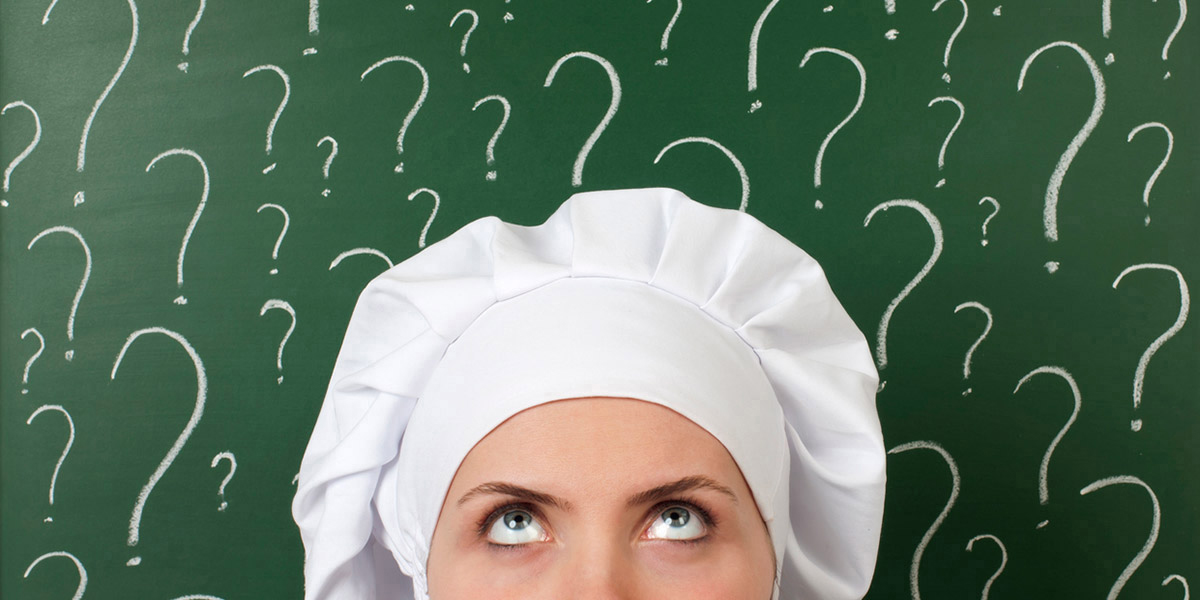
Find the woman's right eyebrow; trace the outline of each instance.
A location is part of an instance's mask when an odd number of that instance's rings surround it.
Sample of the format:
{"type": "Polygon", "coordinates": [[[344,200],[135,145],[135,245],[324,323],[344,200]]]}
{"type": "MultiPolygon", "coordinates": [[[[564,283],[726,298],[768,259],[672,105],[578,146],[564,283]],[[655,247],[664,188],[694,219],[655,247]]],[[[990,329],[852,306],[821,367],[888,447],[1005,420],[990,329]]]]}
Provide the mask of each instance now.
{"type": "Polygon", "coordinates": [[[523,501],[539,504],[553,506],[565,512],[571,510],[570,503],[555,496],[506,482],[488,482],[473,488],[462,496],[456,503],[460,506],[475,496],[486,494],[494,494],[508,496],[523,501]]]}

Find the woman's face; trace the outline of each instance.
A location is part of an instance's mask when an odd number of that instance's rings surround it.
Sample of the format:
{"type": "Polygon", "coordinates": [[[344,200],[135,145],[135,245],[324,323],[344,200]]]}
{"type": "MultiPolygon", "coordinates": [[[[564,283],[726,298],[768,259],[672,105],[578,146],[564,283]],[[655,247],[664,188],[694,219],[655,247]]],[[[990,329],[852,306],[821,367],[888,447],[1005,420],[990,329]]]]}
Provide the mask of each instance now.
{"type": "Polygon", "coordinates": [[[479,442],[461,463],[447,494],[433,536],[427,572],[431,600],[563,599],[577,598],[769,600],[773,589],[774,559],[770,538],[741,472],[725,447],[705,430],[668,408],[634,399],[584,398],[543,404],[514,415],[479,442]]]}

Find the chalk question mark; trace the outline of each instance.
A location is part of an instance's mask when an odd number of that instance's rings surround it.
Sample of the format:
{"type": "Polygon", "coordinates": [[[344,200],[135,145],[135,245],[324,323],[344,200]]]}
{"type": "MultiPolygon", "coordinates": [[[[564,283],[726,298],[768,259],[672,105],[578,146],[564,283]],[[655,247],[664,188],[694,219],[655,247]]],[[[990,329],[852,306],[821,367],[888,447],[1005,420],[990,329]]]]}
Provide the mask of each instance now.
{"type": "MultiPolygon", "coordinates": [[[[961,21],[953,31],[948,40],[944,52],[943,65],[946,70],[942,75],[942,79],[947,83],[951,82],[951,78],[948,72],[948,64],[953,44],[957,37],[961,32],[967,22],[969,10],[965,0],[959,0],[963,10],[963,15],[961,21]]],[[[933,6],[932,11],[937,11],[947,0],[940,0],[933,6]]]]}
{"type": "MultiPolygon", "coordinates": [[[[1115,290],[1126,275],[1137,270],[1151,269],[1164,270],[1174,273],[1179,283],[1180,299],[1180,309],[1175,323],[1151,343],[1143,353],[1136,368],[1133,386],[1133,401],[1135,411],[1141,403],[1145,374],[1150,360],[1163,344],[1177,333],[1185,323],[1188,315],[1190,304],[1190,298],[1187,284],[1181,272],[1171,265],[1151,263],[1133,265],[1124,269],[1111,284],[1115,290]]],[[[1133,419],[1131,423],[1131,430],[1136,432],[1141,430],[1143,424],[1141,419],[1133,419]]]]}
{"type": "MultiPolygon", "coordinates": [[[[338,152],[338,143],[332,136],[324,136],[317,143],[318,149],[324,143],[329,142],[331,146],[331,150],[324,163],[322,169],[323,179],[328,180],[331,165],[338,152]]],[[[328,197],[331,191],[328,187],[322,191],[322,196],[328,197]]]]}
{"type": "Polygon", "coordinates": [[[426,237],[429,229],[436,216],[440,206],[440,198],[437,192],[429,188],[419,188],[408,195],[407,200],[412,201],[418,195],[422,193],[427,193],[432,196],[434,201],[433,208],[429,217],[421,231],[419,239],[419,248],[424,248],[426,243],[426,237]]]}
{"type": "MultiPolygon", "coordinates": [[[[1073,376],[1063,368],[1055,366],[1041,366],[1023,376],[1019,381],[1013,392],[1014,396],[1020,390],[1023,385],[1033,377],[1040,374],[1046,374],[1059,376],[1067,383],[1071,390],[1074,403],[1072,413],[1064,425],[1053,439],[1043,456],[1039,470],[1039,502],[1042,506],[1046,506],[1049,500],[1048,481],[1048,470],[1051,457],[1060,442],[1077,419],[1082,405],[1081,392],[1073,376]]],[[[1045,527],[1049,521],[1044,519],[1035,527],[1039,529],[1045,527]]]]}
{"type": "MultiPolygon", "coordinates": [[[[278,121],[290,98],[290,79],[283,69],[273,64],[264,64],[252,68],[248,70],[243,74],[243,78],[256,73],[266,71],[271,71],[277,74],[280,78],[284,86],[284,95],[275,112],[268,126],[266,134],[266,154],[269,156],[272,150],[272,144],[273,134],[278,121]]],[[[265,174],[273,170],[278,164],[273,162],[261,171],[265,174]]]]}
{"type": "Polygon", "coordinates": [[[376,256],[384,260],[387,264],[389,269],[394,266],[394,262],[385,254],[377,249],[362,247],[345,251],[339,254],[331,263],[328,270],[331,270],[339,265],[345,259],[353,256],[364,255],[371,255],[376,256]]]}
{"type": "MultiPolygon", "coordinates": [[[[176,458],[202,418],[207,394],[207,382],[205,370],[201,358],[189,342],[180,333],[160,327],[150,327],[135,331],[126,339],[115,360],[109,379],[113,381],[127,351],[135,340],[143,335],[153,333],[163,334],[174,340],[185,350],[192,361],[195,371],[197,383],[197,393],[193,410],[186,425],[139,493],[130,518],[127,544],[131,549],[138,544],[140,535],[140,523],[145,505],[151,493],[176,458]]],[[[138,566],[143,558],[135,556],[127,561],[126,566],[138,566]]]]}
{"type": "MultiPolygon", "coordinates": [[[[21,339],[25,339],[30,334],[34,335],[38,340],[40,345],[36,352],[29,358],[25,365],[23,373],[22,382],[24,386],[28,384],[30,370],[35,361],[40,357],[45,348],[45,341],[43,337],[36,328],[29,328],[21,333],[21,339]]],[[[28,389],[23,387],[22,394],[28,394],[28,389]]]]}
{"type": "Polygon", "coordinates": [[[1136,476],[1120,475],[1098,480],[1089,484],[1080,490],[1080,495],[1086,495],[1100,489],[1115,485],[1134,485],[1142,487],[1148,494],[1151,500],[1153,511],[1151,530],[1146,541],[1141,549],[1120,574],[1107,595],[1107,600],[1115,600],[1131,576],[1139,568],[1153,548],[1156,542],[1160,528],[1161,513],[1160,504],[1154,491],[1142,480],[1136,476]]]}
{"type": "MultiPolygon", "coordinates": [[[[748,92],[756,92],[758,85],[757,79],[758,47],[761,30],[767,18],[780,0],[772,0],[760,14],[752,30],[749,42],[749,49],[747,73],[748,83],[748,92]]],[[[753,113],[763,106],[761,100],[755,99],[751,104],[748,112],[753,113]]]]}
{"type": "MultiPolygon", "coordinates": [[[[942,96],[933,99],[929,102],[928,107],[932,107],[935,103],[949,102],[955,105],[958,109],[958,116],[955,123],[946,136],[940,148],[938,156],[938,171],[943,170],[945,162],[945,156],[948,145],[961,124],[965,115],[965,107],[960,101],[951,96],[942,96]]],[[[935,186],[939,188],[946,184],[945,178],[939,180],[935,186]]]]}
{"type": "MultiPolygon", "coordinates": [[[[1168,53],[1171,45],[1186,19],[1187,15],[1187,4],[1186,0],[1179,0],[1178,4],[1179,8],[1179,17],[1173,29],[1166,40],[1162,48],[1161,58],[1164,61],[1168,60],[1168,53]]],[[[1109,38],[1112,27],[1111,4],[1111,0],[1103,0],[1102,5],[1102,33],[1104,38],[1109,38]]],[[[1164,80],[1170,78],[1170,73],[1168,70],[1163,77],[1164,80]]]]}
{"type": "Polygon", "coordinates": [[[282,357],[285,345],[296,327],[296,313],[292,306],[286,301],[277,299],[268,299],[260,309],[260,316],[264,316],[268,310],[278,309],[287,312],[291,317],[291,323],[280,342],[277,354],[277,370],[281,373],[277,380],[277,384],[281,384],[283,380],[282,369],[282,357]]]}
{"type": "Polygon", "coordinates": [[[950,454],[940,445],[932,441],[915,441],[903,444],[888,450],[888,454],[896,454],[915,449],[927,449],[935,451],[941,456],[948,466],[952,480],[952,485],[950,495],[945,506],[933,523],[927,530],[915,550],[910,569],[910,591],[913,600],[920,600],[919,583],[919,568],[924,553],[929,543],[952,509],[960,492],[961,480],[956,462],[950,454]]]}
{"type": "MultiPolygon", "coordinates": [[[[451,29],[461,15],[467,15],[471,17],[472,23],[463,37],[460,48],[460,56],[465,57],[468,42],[471,34],[475,29],[480,21],[477,13],[470,9],[461,9],[452,19],[449,26],[451,29]]],[[[464,72],[469,73],[471,69],[465,59],[462,65],[464,72]]]]}
{"type": "Polygon", "coordinates": [[[988,600],[990,590],[994,582],[1003,572],[1006,566],[1008,560],[1007,549],[1001,540],[997,537],[991,534],[982,534],[974,537],[967,543],[966,550],[973,551],[974,542],[984,539],[992,540],[999,548],[1001,553],[1001,560],[1000,565],[996,571],[989,577],[982,591],[981,600],[988,600]]]}
{"type": "MultiPolygon", "coordinates": [[[[82,236],[76,229],[66,226],[55,226],[46,229],[38,234],[29,242],[27,249],[31,250],[40,239],[52,233],[63,233],[71,235],[79,242],[83,249],[85,258],[84,272],[79,286],[73,300],[67,323],[67,333],[69,342],[74,340],[74,321],[81,299],[90,277],[92,266],[92,258],[90,249],[82,236]]],[[[74,349],[65,351],[65,358],[69,361],[73,359],[74,349]]]]}
{"type": "MultiPolygon", "coordinates": [[[[201,19],[206,7],[206,0],[199,0],[199,6],[196,15],[190,23],[187,29],[183,40],[182,53],[186,57],[189,53],[189,45],[191,36],[201,19]]],[[[187,72],[189,64],[186,60],[178,64],[179,71],[187,72]]]]}
{"type": "MultiPolygon", "coordinates": [[[[819,47],[808,50],[799,65],[803,69],[813,54],[822,53],[831,53],[846,59],[852,63],[858,71],[860,82],[858,95],[855,105],[848,115],[826,135],[817,153],[814,169],[814,187],[818,189],[821,187],[821,174],[823,158],[828,145],[831,140],[857,113],[862,106],[865,96],[867,78],[864,67],[858,59],[849,53],[835,48],[819,47]]],[[[815,205],[818,209],[822,208],[822,203],[818,200],[815,205]]]]}
{"type": "Polygon", "coordinates": [[[577,155],[573,168],[572,179],[572,186],[577,187],[582,186],[582,171],[588,155],[596,142],[616,113],[622,96],[621,86],[618,74],[612,64],[604,58],[591,52],[577,51],[562,56],[552,66],[544,82],[544,87],[550,87],[560,67],[569,60],[576,57],[590,59],[603,67],[609,78],[611,93],[610,104],[603,118],[587,139],[585,143],[577,155]]]}
{"type": "MultiPolygon", "coordinates": [[[[404,149],[403,144],[406,132],[413,119],[422,106],[429,92],[429,79],[427,71],[419,62],[406,56],[391,56],[378,61],[366,69],[360,76],[360,81],[365,81],[365,77],[380,66],[393,62],[404,62],[414,65],[422,75],[422,88],[418,98],[406,116],[399,131],[396,148],[399,155],[403,155],[404,149]]],[[[404,165],[402,160],[394,169],[394,173],[402,173],[404,165]]]]}
{"type": "Polygon", "coordinates": [[[984,221],[981,228],[982,233],[981,246],[988,246],[988,240],[986,239],[987,233],[987,227],[990,221],[997,215],[1000,210],[1000,206],[997,200],[989,196],[985,196],[977,203],[982,206],[985,202],[993,204],[994,209],[984,221]]]}
{"type": "MultiPolygon", "coordinates": [[[[677,6],[675,11],[672,17],[666,26],[662,35],[660,45],[660,49],[665,53],[668,48],[669,36],[681,13],[682,9],[682,0],[676,0],[677,6]]],[[[668,58],[664,56],[663,58],[656,60],[655,65],[660,66],[668,66],[668,58]]],[[[653,0],[647,0],[648,4],[653,0]]]]}
{"type": "Polygon", "coordinates": [[[686,143],[700,143],[709,145],[718,149],[727,157],[737,170],[741,183],[741,198],[739,208],[739,212],[745,212],[748,204],[750,187],[747,172],[742,162],[728,148],[711,138],[700,136],[677,139],[662,148],[654,159],[654,164],[658,164],[667,151],[676,146],[686,143]]]}
{"type": "MultiPolygon", "coordinates": [[[[966,354],[963,365],[963,377],[964,381],[968,379],[970,375],[970,370],[971,360],[975,351],[991,331],[993,324],[993,316],[989,308],[976,301],[968,301],[957,306],[954,311],[956,314],[960,311],[966,308],[974,308],[980,311],[986,316],[987,320],[986,325],[982,333],[969,348],[966,354]]],[[[969,388],[962,393],[965,396],[971,393],[971,389],[969,388]]]]}
{"type": "MultiPolygon", "coordinates": [[[[256,212],[261,213],[264,209],[269,208],[277,210],[283,217],[283,225],[279,235],[274,245],[272,253],[272,261],[277,260],[279,248],[288,230],[290,222],[290,218],[288,212],[280,205],[272,203],[265,203],[258,208],[256,212]]],[[[269,273],[272,275],[278,274],[278,268],[272,268],[269,273]]]]}
{"type": "Polygon", "coordinates": [[[1184,595],[1183,596],[1183,600],[1189,600],[1190,593],[1187,579],[1180,575],[1176,574],[1166,576],[1161,585],[1165,587],[1174,581],[1178,581],[1183,588],[1184,595]]]}
{"type": "MultiPolygon", "coordinates": [[[[11,174],[17,166],[27,158],[40,141],[42,130],[39,114],[30,106],[26,103],[18,100],[9,103],[0,110],[0,115],[5,114],[10,108],[19,107],[27,109],[33,116],[35,128],[33,139],[20,154],[11,161],[5,170],[3,176],[2,190],[5,194],[9,191],[11,174]]],[[[5,199],[0,199],[0,207],[7,207],[9,202],[5,199]]]]}
{"type": "Polygon", "coordinates": [[[33,561],[27,568],[24,573],[23,578],[27,579],[34,568],[44,560],[55,557],[66,558],[73,562],[77,570],[79,581],[72,600],[81,600],[84,594],[87,585],[88,579],[86,570],[81,562],[73,554],[63,551],[44,553],[33,561]]]}
{"type": "MultiPolygon", "coordinates": [[[[1143,195],[1143,200],[1148,212],[1149,206],[1150,193],[1158,178],[1166,166],[1170,158],[1173,148],[1173,135],[1170,129],[1165,125],[1159,122],[1147,122],[1133,128],[1129,133],[1127,137],[1127,142],[1132,142],[1133,138],[1140,132],[1149,128],[1158,128],[1163,130],[1167,138],[1167,145],[1165,155],[1144,186],[1143,195]]],[[[1145,224],[1148,226],[1151,220],[1149,213],[1145,218],[1145,224]]]]}
{"type": "MultiPolygon", "coordinates": [[[[489,166],[493,166],[495,162],[495,156],[494,152],[495,146],[509,119],[511,111],[511,106],[508,100],[504,97],[500,95],[490,95],[476,101],[472,109],[473,112],[486,102],[493,101],[500,103],[503,108],[503,115],[499,125],[491,137],[486,147],[486,161],[489,166]]],[[[484,180],[493,181],[497,179],[497,173],[494,169],[487,172],[484,180]]]]}
{"type": "MultiPolygon", "coordinates": [[[[181,155],[193,158],[200,165],[203,177],[203,186],[200,200],[183,237],[177,260],[177,288],[181,289],[184,282],[184,260],[189,241],[206,204],[210,188],[210,177],[206,163],[196,152],[185,148],[175,148],[161,153],[152,159],[145,169],[147,173],[153,168],[158,161],[169,156],[181,155]]],[[[187,299],[181,294],[172,301],[179,305],[187,304],[187,299]]]]}
{"type": "Polygon", "coordinates": [[[216,468],[220,461],[227,460],[230,464],[230,469],[227,475],[223,479],[219,487],[218,493],[221,500],[218,511],[225,511],[229,504],[225,500],[225,491],[226,487],[235,474],[237,467],[236,458],[230,451],[222,451],[215,455],[211,462],[210,468],[216,468]]]}
{"type": "MultiPolygon", "coordinates": [[[[58,476],[62,466],[73,444],[75,437],[75,427],[72,419],[68,412],[60,405],[42,405],[34,411],[26,421],[26,425],[31,425],[36,417],[46,411],[53,411],[61,413],[65,419],[68,426],[68,439],[56,464],[50,481],[49,494],[49,503],[52,507],[54,503],[54,493],[58,476]]],[[[52,518],[48,516],[44,520],[44,522],[53,522],[52,518]]]]}

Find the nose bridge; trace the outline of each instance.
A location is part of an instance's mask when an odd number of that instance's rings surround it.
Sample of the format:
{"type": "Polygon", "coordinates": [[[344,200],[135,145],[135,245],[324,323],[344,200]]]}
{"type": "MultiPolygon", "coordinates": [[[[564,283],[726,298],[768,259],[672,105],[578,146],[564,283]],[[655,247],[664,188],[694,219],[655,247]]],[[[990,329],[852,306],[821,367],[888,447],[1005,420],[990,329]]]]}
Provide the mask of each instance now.
{"type": "Polygon", "coordinates": [[[601,533],[597,531],[574,543],[568,555],[564,583],[569,592],[562,597],[578,600],[633,600],[636,596],[636,571],[632,549],[626,540],[610,531],[601,533]]]}

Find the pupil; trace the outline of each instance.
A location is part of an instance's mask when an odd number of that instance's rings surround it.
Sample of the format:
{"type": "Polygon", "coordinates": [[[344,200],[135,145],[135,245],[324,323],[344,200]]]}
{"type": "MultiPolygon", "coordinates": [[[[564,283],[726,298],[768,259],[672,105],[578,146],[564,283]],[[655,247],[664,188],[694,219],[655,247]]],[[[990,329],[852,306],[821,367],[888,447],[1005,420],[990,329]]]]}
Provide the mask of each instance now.
{"type": "Polygon", "coordinates": [[[524,514],[520,513],[513,513],[508,520],[508,526],[512,529],[523,529],[527,524],[527,522],[524,514]]]}
{"type": "Polygon", "coordinates": [[[685,510],[677,508],[678,509],[672,509],[667,512],[665,516],[668,523],[675,527],[680,527],[687,524],[690,519],[689,513],[685,510]]]}

